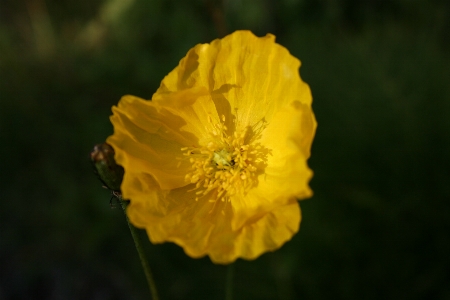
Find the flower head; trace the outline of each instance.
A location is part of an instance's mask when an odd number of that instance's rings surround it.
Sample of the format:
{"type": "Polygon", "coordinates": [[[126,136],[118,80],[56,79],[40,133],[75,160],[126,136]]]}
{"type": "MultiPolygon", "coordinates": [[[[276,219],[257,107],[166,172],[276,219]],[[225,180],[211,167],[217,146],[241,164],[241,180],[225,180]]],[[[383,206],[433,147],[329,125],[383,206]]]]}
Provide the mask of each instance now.
{"type": "Polygon", "coordinates": [[[313,195],[308,185],[312,172],[306,164],[317,124],[310,106],[312,100],[309,87],[300,79],[298,71],[300,62],[283,47],[275,43],[273,34],[258,38],[248,31],[239,31],[209,44],[200,44],[191,49],[175,69],[166,76],[150,101],[126,95],[113,110],[114,134],[106,140],[115,150],[116,161],[125,168],[125,174],[121,188],[124,199],[131,200],[127,213],[134,226],[145,228],[152,243],[173,242],[181,246],[190,257],[209,255],[213,262],[227,264],[239,258],[254,259],[265,252],[278,249],[298,231],[301,217],[298,201],[313,195]]]}

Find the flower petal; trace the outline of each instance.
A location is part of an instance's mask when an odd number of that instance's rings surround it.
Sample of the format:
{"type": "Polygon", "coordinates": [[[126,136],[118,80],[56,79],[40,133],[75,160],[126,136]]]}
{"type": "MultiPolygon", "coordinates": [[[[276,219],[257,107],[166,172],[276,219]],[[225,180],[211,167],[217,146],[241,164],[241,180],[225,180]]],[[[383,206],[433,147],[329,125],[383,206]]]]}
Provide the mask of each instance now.
{"type": "MultiPolygon", "coordinates": [[[[298,232],[301,219],[301,214],[300,207],[296,199],[291,199],[291,201],[284,205],[281,205],[263,215],[254,222],[248,224],[240,231],[236,231],[240,234],[235,238],[235,250],[234,255],[248,259],[254,259],[265,252],[276,250],[292,238],[294,234],[298,232]]],[[[210,255],[212,260],[219,263],[226,263],[229,256],[225,256],[217,250],[218,254],[212,253],[210,255]]]]}
{"type": "Polygon", "coordinates": [[[125,168],[127,174],[131,169],[134,173],[150,174],[156,179],[160,187],[166,189],[175,188],[186,185],[184,176],[191,166],[187,161],[176,159],[181,158],[182,154],[180,149],[188,145],[196,144],[198,139],[184,119],[156,104],[133,96],[124,96],[117,107],[113,107],[113,115],[110,119],[114,126],[115,133],[106,140],[114,148],[116,161],[125,168]]]}
{"type": "Polygon", "coordinates": [[[286,204],[275,208],[248,225],[236,231],[232,230],[230,220],[232,212],[230,205],[225,202],[215,203],[196,201],[188,196],[184,187],[177,190],[165,191],[154,189],[149,190],[149,194],[134,195],[133,200],[128,207],[127,214],[135,226],[146,229],[152,243],[159,243],[171,241],[181,246],[189,256],[196,258],[208,255],[214,263],[225,264],[231,263],[240,257],[247,259],[255,259],[264,252],[276,250],[292,237],[298,230],[301,216],[299,206],[295,198],[286,204]],[[165,210],[160,209],[165,206],[165,210]]]}
{"type": "Polygon", "coordinates": [[[300,79],[298,71],[301,62],[291,55],[287,49],[280,45],[275,43],[275,37],[269,34],[265,37],[261,38],[255,36],[249,31],[238,31],[222,39],[218,39],[209,44],[201,44],[194,47],[180,63],[163,81],[156,94],[171,91],[195,87],[206,87],[214,95],[218,96],[214,99],[219,115],[229,115],[237,112],[237,119],[245,126],[254,124],[263,119],[269,121],[278,110],[294,100],[309,105],[311,104],[311,96],[308,86],[300,79]]]}
{"type": "Polygon", "coordinates": [[[269,152],[267,163],[263,173],[258,176],[258,185],[245,195],[239,195],[231,199],[235,215],[233,221],[233,229],[237,230],[257,216],[272,210],[277,206],[285,204],[293,198],[303,199],[311,196],[312,192],[308,185],[312,172],[308,167],[306,161],[310,154],[310,148],[316,127],[316,122],[310,106],[295,101],[278,112],[264,131],[259,141],[269,152]]]}

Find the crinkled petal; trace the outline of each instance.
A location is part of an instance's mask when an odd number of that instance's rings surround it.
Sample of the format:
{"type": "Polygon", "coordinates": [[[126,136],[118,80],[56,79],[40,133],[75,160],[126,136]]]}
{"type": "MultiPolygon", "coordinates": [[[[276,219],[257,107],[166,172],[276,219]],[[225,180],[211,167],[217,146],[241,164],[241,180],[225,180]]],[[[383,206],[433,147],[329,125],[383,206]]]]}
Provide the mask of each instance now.
{"type": "MultiPolygon", "coordinates": [[[[233,231],[241,233],[236,237],[235,244],[236,250],[235,255],[248,259],[254,259],[268,251],[273,251],[279,248],[286,242],[292,238],[294,234],[298,232],[301,219],[301,214],[300,207],[296,199],[291,199],[291,201],[279,206],[264,214],[253,222],[249,223],[239,231],[233,231]]],[[[220,251],[216,259],[221,260],[226,264],[226,258],[220,258],[220,251]]],[[[213,255],[211,255],[213,261],[213,255]]]]}
{"type": "Polygon", "coordinates": [[[237,113],[237,118],[243,126],[251,125],[263,119],[269,122],[277,111],[292,101],[296,100],[304,104],[310,105],[312,100],[308,86],[300,78],[299,73],[300,61],[291,55],[287,49],[280,45],[275,43],[275,37],[270,34],[262,38],[256,37],[249,31],[238,31],[222,39],[218,39],[209,44],[199,44],[189,51],[185,58],[181,60],[179,66],[166,76],[156,94],[196,87],[204,87],[208,88],[213,97],[219,116],[223,115],[227,116],[237,113]]]}
{"type": "Polygon", "coordinates": [[[113,107],[113,115],[110,119],[114,126],[115,133],[106,140],[114,148],[116,161],[125,168],[126,172],[130,170],[138,174],[149,174],[155,178],[161,188],[168,189],[175,188],[186,185],[184,176],[191,167],[187,160],[181,160],[182,154],[180,148],[198,143],[198,131],[192,124],[188,124],[184,119],[165,108],[146,100],[131,96],[124,96],[119,103],[118,107],[113,107]]]}
{"type": "Polygon", "coordinates": [[[264,131],[259,142],[269,150],[267,165],[259,176],[257,186],[245,195],[238,195],[231,200],[234,212],[233,229],[240,228],[253,219],[258,217],[289,201],[293,198],[303,199],[311,196],[312,192],[308,185],[312,172],[307,165],[306,161],[310,154],[310,148],[316,127],[316,122],[310,106],[295,101],[278,112],[264,131]]]}
{"type": "Polygon", "coordinates": [[[176,92],[164,93],[159,93],[154,95],[151,102],[161,107],[184,120],[185,124],[181,128],[182,133],[187,132],[191,132],[200,140],[195,144],[190,144],[190,146],[202,144],[203,140],[201,139],[208,139],[210,133],[213,129],[212,124],[207,120],[210,118],[218,122],[219,118],[216,109],[212,100],[212,96],[204,87],[194,87],[194,88],[182,90],[176,92]]]}
{"type": "Polygon", "coordinates": [[[146,194],[134,195],[133,200],[128,207],[127,213],[131,221],[135,226],[146,229],[152,243],[160,243],[168,241],[174,242],[181,246],[189,256],[196,258],[209,255],[213,262],[221,264],[228,264],[240,257],[247,259],[255,259],[264,252],[276,250],[292,237],[298,230],[301,216],[299,206],[295,198],[285,204],[274,208],[239,230],[232,230],[230,221],[233,213],[230,205],[224,202],[212,203],[205,201],[196,201],[186,193],[186,187],[177,190],[165,191],[157,189],[149,189],[146,194]]]}

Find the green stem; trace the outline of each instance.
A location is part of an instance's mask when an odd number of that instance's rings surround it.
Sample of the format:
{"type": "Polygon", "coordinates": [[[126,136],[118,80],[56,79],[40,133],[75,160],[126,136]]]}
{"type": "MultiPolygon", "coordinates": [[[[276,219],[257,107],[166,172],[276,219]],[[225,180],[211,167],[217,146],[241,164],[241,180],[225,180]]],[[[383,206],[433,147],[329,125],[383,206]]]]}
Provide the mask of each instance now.
{"type": "Polygon", "coordinates": [[[226,295],[225,299],[228,300],[232,300],[233,298],[233,283],[234,267],[234,263],[231,264],[227,266],[226,285],[226,295]]]}
{"type": "Polygon", "coordinates": [[[136,249],[139,255],[140,259],[150,290],[153,300],[157,300],[159,299],[155,283],[143,248],[142,246],[141,239],[136,228],[131,224],[128,217],[126,213],[126,209],[128,205],[128,201],[126,201],[119,199],[127,221],[131,234],[135,244],[136,249]]]}

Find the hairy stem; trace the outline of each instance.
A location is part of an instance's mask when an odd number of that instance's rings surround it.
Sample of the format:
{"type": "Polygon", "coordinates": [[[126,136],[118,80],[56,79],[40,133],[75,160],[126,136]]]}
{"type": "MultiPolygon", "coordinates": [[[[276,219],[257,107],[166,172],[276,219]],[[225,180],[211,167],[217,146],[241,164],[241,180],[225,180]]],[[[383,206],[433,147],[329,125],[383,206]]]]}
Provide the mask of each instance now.
{"type": "Polygon", "coordinates": [[[137,230],[130,222],[128,217],[126,213],[126,209],[129,202],[119,199],[127,221],[131,234],[143,268],[150,290],[153,300],[157,300],[159,299],[155,283],[153,277],[152,273],[149,266],[148,261],[143,248],[141,239],[137,230]]]}

